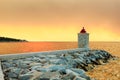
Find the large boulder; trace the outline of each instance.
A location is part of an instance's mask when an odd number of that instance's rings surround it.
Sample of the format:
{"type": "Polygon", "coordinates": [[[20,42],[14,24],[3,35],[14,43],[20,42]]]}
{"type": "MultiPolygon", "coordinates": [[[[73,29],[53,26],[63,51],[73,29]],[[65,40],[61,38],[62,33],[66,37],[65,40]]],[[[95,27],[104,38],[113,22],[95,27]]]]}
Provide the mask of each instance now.
{"type": "Polygon", "coordinates": [[[60,79],[61,76],[59,72],[58,71],[56,72],[46,72],[40,75],[39,79],[37,80],[45,80],[43,79],[48,80],[56,80],[60,79]]]}
{"type": "Polygon", "coordinates": [[[72,73],[69,73],[65,75],[60,79],[63,80],[72,80],[77,76],[72,73]]]}
{"type": "Polygon", "coordinates": [[[51,72],[56,71],[65,71],[66,67],[67,66],[59,65],[54,65],[50,67],[49,66],[50,71],[53,71],[51,72]]]}
{"type": "Polygon", "coordinates": [[[23,74],[25,75],[20,75],[18,79],[19,80],[29,80],[34,76],[31,74],[23,74]]]}
{"type": "Polygon", "coordinates": [[[87,80],[87,79],[77,76],[72,80],[87,80]]]}
{"type": "Polygon", "coordinates": [[[34,70],[36,70],[40,72],[48,72],[52,70],[48,68],[42,68],[38,67],[34,70]]]}

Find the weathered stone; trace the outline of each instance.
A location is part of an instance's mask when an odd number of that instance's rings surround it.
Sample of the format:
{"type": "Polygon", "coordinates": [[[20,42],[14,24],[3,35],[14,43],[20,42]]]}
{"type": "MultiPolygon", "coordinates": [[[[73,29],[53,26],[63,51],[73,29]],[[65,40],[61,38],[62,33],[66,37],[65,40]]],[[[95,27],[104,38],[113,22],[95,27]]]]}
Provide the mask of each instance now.
{"type": "Polygon", "coordinates": [[[13,67],[11,66],[13,65],[7,62],[4,62],[3,64],[2,62],[2,66],[5,70],[5,68],[13,67]]]}
{"type": "Polygon", "coordinates": [[[67,74],[60,79],[64,80],[72,80],[76,77],[75,76],[73,73],[69,73],[67,74]]]}
{"type": "Polygon", "coordinates": [[[51,80],[48,78],[39,78],[39,80],[51,80]]]}
{"type": "Polygon", "coordinates": [[[19,80],[30,80],[31,76],[32,77],[34,76],[31,74],[23,74],[25,75],[20,75],[18,79],[19,80]]]}
{"type": "Polygon", "coordinates": [[[15,68],[10,71],[16,74],[19,75],[21,71],[21,68],[15,68]]]}
{"type": "Polygon", "coordinates": [[[67,62],[65,58],[62,58],[56,62],[56,65],[66,65],[67,63],[67,62]]]}
{"type": "Polygon", "coordinates": [[[88,59],[90,58],[86,59],[86,63],[89,64],[91,64],[92,63],[90,59],[88,59]]]}
{"type": "Polygon", "coordinates": [[[95,67],[91,64],[86,65],[88,66],[84,66],[84,70],[87,71],[88,71],[94,68],[95,67]]]}
{"type": "Polygon", "coordinates": [[[32,66],[30,69],[32,70],[36,70],[42,67],[40,66],[42,65],[34,65],[36,66],[32,66]]]}
{"type": "Polygon", "coordinates": [[[25,74],[29,72],[31,70],[27,69],[21,69],[20,74],[25,74]]]}
{"type": "Polygon", "coordinates": [[[57,55],[47,55],[48,58],[52,58],[52,59],[57,57],[55,56],[57,55]]]}
{"type": "Polygon", "coordinates": [[[41,75],[40,76],[40,80],[44,78],[49,79],[60,79],[60,75],[61,76],[59,72],[46,72],[41,75]]]}
{"type": "Polygon", "coordinates": [[[87,80],[87,79],[77,76],[72,80],[87,80]]]}
{"type": "Polygon", "coordinates": [[[36,66],[41,66],[43,64],[36,62],[38,63],[35,62],[33,62],[28,65],[32,67],[33,65],[33,67],[36,66]]]}
{"type": "Polygon", "coordinates": [[[19,75],[13,72],[10,72],[6,75],[10,78],[17,78],[18,76],[19,75]]]}
{"type": "Polygon", "coordinates": [[[66,67],[61,65],[55,65],[48,68],[52,71],[65,71],[66,67]]]}
{"type": "Polygon", "coordinates": [[[52,71],[48,68],[41,68],[37,67],[39,68],[34,69],[40,72],[47,72],[52,71]]]}
{"type": "Polygon", "coordinates": [[[87,62],[86,64],[85,60],[78,59],[74,59],[77,64],[83,66],[81,67],[87,66],[87,62]]]}
{"type": "Polygon", "coordinates": [[[24,68],[29,68],[31,66],[29,64],[33,61],[20,61],[22,60],[18,61],[16,64],[19,66],[17,67],[24,68]]]}
{"type": "Polygon", "coordinates": [[[25,60],[30,61],[34,60],[31,58],[26,58],[25,60]]]}
{"type": "Polygon", "coordinates": [[[39,80],[39,78],[42,73],[35,70],[33,70],[29,72],[26,74],[31,74],[33,76],[29,79],[32,80],[39,80]]]}
{"type": "Polygon", "coordinates": [[[73,71],[69,69],[66,69],[66,73],[68,74],[71,73],[76,76],[79,76],[80,74],[73,71]]]}
{"type": "Polygon", "coordinates": [[[81,75],[81,74],[85,74],[85,71],[81,69],[72,68],[71,70],[81,75]]]}
{"type": "Polygon", "coordinates": [[[84,70],[80,69],[76,69],[72,68],[71,70],[67,70],[66,73],[69,73],[67,74],[71,73],[76,76],[78,76],[82,78],[86,78],[84,79],[89,80],[91,79],[86,75],[84,70]]]}
{"type": "Polygon", "coordinates": [[[98,64],[102,65],[103,64],[104,64],[102,60],[98,60],[98,64]]]}
{"type": "Polygon", "coordinates": [[[32,61],[36,62],[40,62],[42,60],[38,57],[34,57],[33,56],[32,61]]]}
{"type": "Polygon", "coordinates": [[[43,59],[47,57],[46,55],[38,55],[40,59],[43,59]]]}
{"type": "Polygon", "coordinates": [[[74,58],[79,58],[77,57],[81,54],[77,53],[71,54],[73,57],[74,58]]]}
{"type": "Polygon", "coordinates": [[[48,61],[46,59],[40,59],[40,63],[44,64],[48,61]]]}
{"type": "Polygon", "coordinates": [[[51,64],[57,64],[58,61],[60,61],[60,59],[50,59],[49,62],[51,64]]]}
{"type": "Polygon", "coordinates": [[[29,64],[33,62],[31,61],[23,61],[20,63],[29,65],[29,64]]]}

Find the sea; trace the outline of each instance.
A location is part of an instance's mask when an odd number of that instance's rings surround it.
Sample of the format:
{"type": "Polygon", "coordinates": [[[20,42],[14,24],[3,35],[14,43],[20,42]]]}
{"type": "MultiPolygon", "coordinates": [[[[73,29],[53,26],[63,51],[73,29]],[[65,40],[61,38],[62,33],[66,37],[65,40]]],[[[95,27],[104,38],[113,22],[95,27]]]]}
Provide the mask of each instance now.
{"type": "MultiPolygon", "coordinates": [[[[30,52],[36,52],[49,51],[58,50],[69,49],[73,49],[78,47],[77,42],[1,42],[0,45],[0,55],[9,54],[19,54],[26,53],[26,54],[30,52]]],[[[112,54],[116,56],[119,56],[120,58],[120,42],[91,42],[90,41],[89,46],[91,49],[96,49],[105,50],[112,54]]]]}

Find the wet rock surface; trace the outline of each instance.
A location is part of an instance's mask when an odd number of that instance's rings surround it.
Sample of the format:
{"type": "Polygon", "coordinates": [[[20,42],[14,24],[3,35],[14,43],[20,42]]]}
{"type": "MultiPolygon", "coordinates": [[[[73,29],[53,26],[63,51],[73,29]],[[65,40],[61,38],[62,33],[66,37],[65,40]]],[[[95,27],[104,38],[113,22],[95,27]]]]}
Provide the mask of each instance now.
{"type": "Polygon", "coordinates": [[[91,80],[91,78],[87,75],[86,75],[85,71],[89,71],[93,69],[95,66],[104,64],[108,62],[109,60],[115,58],[112,55],[105,51],[101,50],[84,50],[86,51],[81,51],[71,52],[60,54],[45,54],[29,57],[24,58],[20,59],[16,59],[6,60],[2,61],[2,66],[3,72],[5,76],[5,80],[91,80]]]}

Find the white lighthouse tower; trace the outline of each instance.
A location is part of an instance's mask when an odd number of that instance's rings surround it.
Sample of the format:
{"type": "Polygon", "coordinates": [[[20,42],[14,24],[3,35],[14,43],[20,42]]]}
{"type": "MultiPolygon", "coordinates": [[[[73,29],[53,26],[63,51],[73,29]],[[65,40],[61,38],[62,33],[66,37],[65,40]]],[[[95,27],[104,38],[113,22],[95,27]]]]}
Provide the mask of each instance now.
{"type": "Polygon", "coordinates": [[[78,32],[78,48],[89,48],[89,33],[87,33],[85,29],[84,30],[84,26],[83,28],[80,32],[79,34],[78,32]]]}

